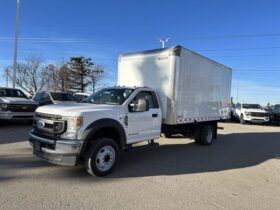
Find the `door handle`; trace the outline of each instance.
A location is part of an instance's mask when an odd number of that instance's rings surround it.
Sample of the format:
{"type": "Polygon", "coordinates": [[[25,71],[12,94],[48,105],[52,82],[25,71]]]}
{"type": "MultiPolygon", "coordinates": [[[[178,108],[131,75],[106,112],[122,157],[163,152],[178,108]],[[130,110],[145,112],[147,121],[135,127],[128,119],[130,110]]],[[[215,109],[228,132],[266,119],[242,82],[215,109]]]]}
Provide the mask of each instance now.
{"type": "Polygon", "coordinates": [[[153,119],[154,118],[158,117],[158,114],[152,114],[153,119]]]}

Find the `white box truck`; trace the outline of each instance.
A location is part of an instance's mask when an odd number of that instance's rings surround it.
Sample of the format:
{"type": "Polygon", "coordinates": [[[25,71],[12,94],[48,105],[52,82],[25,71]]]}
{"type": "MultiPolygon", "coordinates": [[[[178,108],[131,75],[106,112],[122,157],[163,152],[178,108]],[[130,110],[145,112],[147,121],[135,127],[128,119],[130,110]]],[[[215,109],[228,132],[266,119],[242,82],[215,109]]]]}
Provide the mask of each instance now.
{"type": "Polygon", "coordinates": [[[119,59],[118,82],[118,86],[137,86],[141,87],[146,86],[154,89],[158,95],[162,111],[162,116],[163,130],[167,136],[178,131],[182,127],[184,132],[186,128],[178,125],[202,122],[225,120],[229,118],[230,112],[229,106],[231,90],[231,69],[227,67],[180,46],[176,46],[166,49],[153,50],[137,53],[132,53],[120,55],[119,59]]]}
{"type": "Polygon", "coordinates": [[[88,97],[84,103],[58,105],[50,105],[39,107],[36,111],[34,119],[34,127],[30,134],[30,142],[33,147],[33,154],[49,162],[60,165],[76,165],[79,160],[83,160],[87,173],[103,176],[112,172],[118,164],[121,152],[130,149],[133,144],[147,140],[152,143],[154,139],[158,139],[162,133],[168,137],[172,135],[179,134],[194,138],[196,143],[203,145],[210,145],[217,135],[217,122],[229,118],[230,112],[229,107],[231,83],[231,69],[186,49],[180,46],[176,46],[171,48],[119,55],[118,86],[105,88],[88,97]]]}

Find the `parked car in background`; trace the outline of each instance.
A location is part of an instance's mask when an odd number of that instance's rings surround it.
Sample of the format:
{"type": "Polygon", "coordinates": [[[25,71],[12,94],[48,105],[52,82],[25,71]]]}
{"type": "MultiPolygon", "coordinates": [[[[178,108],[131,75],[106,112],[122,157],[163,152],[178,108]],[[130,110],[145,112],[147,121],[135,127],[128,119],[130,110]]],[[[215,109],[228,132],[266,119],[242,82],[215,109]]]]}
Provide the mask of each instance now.
{"type": "Polygon", "coordinates": [[[280,124],[280,104],[276,104],[276,106],[275,104],[272,110],[271,117],[272,124],[273,123],[275,123],[280,124]]]}
{"type": "Polygon", "coordinates": [[[37,104],[32,100],[27,97],[20,89],[10,88],[1,88],[0,86],[0,120],[32,120],[33,118],[34,113],[37,107],[37,104]]]}
{"type": "Polygon", "coordinates": [[[77,103],[78,101],[71,93],[63,92],[59,92],[43,91],[39,91],[41,92],[37,92],[33,97],[33,100],[37,102],[39,106],[53,104],[70,103],[77,103]]]}
{"type": "Polygon", "coordinates": [[[272,109],[270,108],[263,108],[267,113],[269,118],[269,122],[271,122],[273,116],[272,109]]]}
{"type": "Polygon", "coordinates": [[[234,118],[240,119],[239,120],[241,124],[245,124],[246,122],[259,123],[268,123],[269,121],[269,114],[258,104],[248,104],[244,103],[242,104],[238,103],[236,106],[236,107],[233,114],[234,118]]]}
{"type": "Polygon", "coordinates": [[[87,93],[74,93],[73,96],[80,102],[87,98],[87,97],[91,95],[87,93]]]}

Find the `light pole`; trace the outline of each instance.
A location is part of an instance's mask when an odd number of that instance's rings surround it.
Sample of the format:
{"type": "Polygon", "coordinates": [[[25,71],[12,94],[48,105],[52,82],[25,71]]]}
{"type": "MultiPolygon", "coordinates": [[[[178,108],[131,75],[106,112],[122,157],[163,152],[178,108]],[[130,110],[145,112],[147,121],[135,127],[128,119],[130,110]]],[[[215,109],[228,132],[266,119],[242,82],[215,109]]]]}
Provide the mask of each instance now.
{"type": "Polygon", "coordinates": [[[162,44],[162,48],[165,48],[165,43],[166,43],[172,38],[158,38],[157,40],[162,44]]]}
{"type": "Polygon", "coordinates": [[[20,4],[20,0],[17,0],[16,3],[16,25],[15,32],[14,49],[14,54],[13,71],[13,88],[15,88],[16,82],[16,78],[17,62],[17,56],[18,40],[19,23],[20,4]]]}

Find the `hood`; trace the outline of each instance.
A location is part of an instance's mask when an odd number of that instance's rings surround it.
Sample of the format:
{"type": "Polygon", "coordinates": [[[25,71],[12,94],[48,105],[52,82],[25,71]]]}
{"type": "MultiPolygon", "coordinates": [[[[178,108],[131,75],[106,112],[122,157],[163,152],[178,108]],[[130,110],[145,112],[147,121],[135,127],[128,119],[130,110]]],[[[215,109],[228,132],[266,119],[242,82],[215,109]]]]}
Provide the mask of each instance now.
{"type": "Polygon", "coordinates": [[[37,108],[36,112],[38,112],[48,114],[52,114],[66,116],[81,116],[83,113],[97,111],[102,111],[115,110],[120,105],[104,105],[96,104],[76,103],[63,103],[61,104],[57,104],[42,106],[38,108],[37,108]]]}
{"type": "Polygon", "coordinates": [[[267,113],[267,111],[260,109],[247,109],[243,108],[244,110],[250,112],[263,113],[267,113]]]}
{"type": "Polygon", "coordinates": [[[13,97],[0,97],[0,103],[15,104],[36,104],[36,102],[34,100],[30,99],[23,98],[13,97]]]}
{"type": "Polygon", "coordinates": [[[79,103],[77,101],[54,101],[54,104],[68,104],[79,103]]]}

